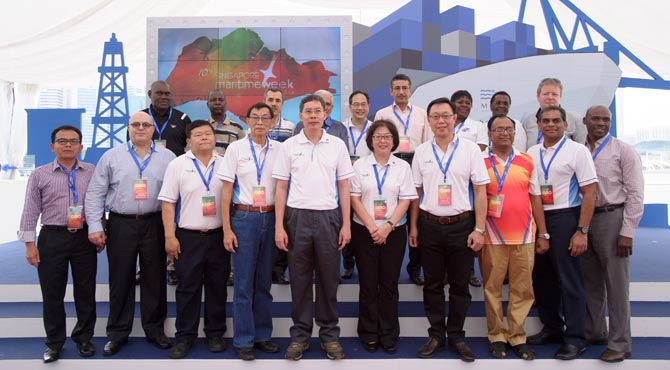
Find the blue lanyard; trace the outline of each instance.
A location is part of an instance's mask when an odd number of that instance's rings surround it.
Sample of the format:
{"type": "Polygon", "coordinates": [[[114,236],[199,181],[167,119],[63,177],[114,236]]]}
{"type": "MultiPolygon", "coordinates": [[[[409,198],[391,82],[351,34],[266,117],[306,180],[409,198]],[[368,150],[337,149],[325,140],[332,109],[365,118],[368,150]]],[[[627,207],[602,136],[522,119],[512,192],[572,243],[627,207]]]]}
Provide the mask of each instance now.
{"type": "Polygon", "coordinates": [[[454,128],[454,133],[457,134],[458,134],[463,127],[465,122],[465,121],[467,118],[465,119],[458,125],[454,128]]]}
{"type": "Polygon", "coordinates": [[[495,176],[498,182],[498,190],[497,188],[498,195],[501,191],[512,161],[514,154],[513,149],[510,154],[505,165],[503,173],[502,178],[500,176],[496,166],[493,160],[492,153],[489,149],[489,160],[493,170],[495,176]]]}
{"type": "Polygon", "coordinates": [[[324,124],[326,133],[328,133],[332,126],[332,118],[329,116],[324,120],[324,124]]]}
{"type": "Polygon", "coordinates": [[[406,121],[403,121],[403,120],[399,114],[393,108],[393,112],[397,119],[403,124],[404,128],[404,136],[407,136],[407,133],[410,122],[410,119],[413,107],[411,105],[409,111],[406,121]]]}
{"type": "Polygon", "coordinates": [[[78,193],[76,187],[76,168],[77,164],[76,161],[74,165],[73,165],[71,173],[69,172],[68,171],[66,167],[60,164],[58,164],[61,169],[67,174],[68,181],[68,185],[73,194],[73,200],[75,205],[77,205],[78,201],[78,193]]]}
{"type": "Polygon", "coordinates": [[[611,136],[609,133],[606,138],[594,153],[593,152],[592,159],[595,161],[596,158],[602,149],[604,148],[611,138],[611,136]]]}
{"type": "Polygon", "coordinates": [[[540,159],[542,167],[544,174],[545,184],[548,180],[548,177],[549,169],[552,163],[556,156],[563,146],[567,140],[567,137],[564,137],[559,145],[553,154],[550,160],[548,165],[545,166],[542,152],[542,148],[540,148],[540,159]]]}
{"type": "Polygon", "coordinates": [[[351,136],[352,143],[354,148],[353,153],[355,156],[357,147],[361,140],[364,135],[368,122],[367,118],[366,121],[361,130],[359,137],[355,141],[352,126],[349,126],[350,138],[351,136]]]}
{"type": "Polygon", "coordinates": [[[258,160],[253,143],[251,137],[250,135],[248,138],[251,152],[255,163],[257,175],[257,182],[260,186],[262,171],[263,170],[267,157],[267,153],[269,149],[269,141],[266,142],[265,150],[265,154],[261,163],[259,164],[258,160]]]}
{"type": "Polygon", "coordinates": [[[538,131],[536,144],[540,144],[542,136],[542,133],[538,131]]]}
{"type": "Polygon", "coordinates": [[[444,176],[442,180],[446,183],[447,172],[449,168],[455,152],[459,145],[460,141],[458,137],[455,137],[455,143],[454,148],[447,161],[446,166],[443,167],[442,162],[446,153],[444,154],[442,160],[439,157],[436,149],[435,148],[436,144],[435,143],[435,138],[431,144],[435,158],[440,169],[444,176]]]}
{"type": "Polygon", "coordinates": [[[130,142],[127,142],[127,146],[130,153],[135,163],[139,170],[140,178],[141,180],[143,172],[146,168],[150,161],[151,157],[153,153],[155,144],[152,144],[152,145],[149,151],[149,156],[141,165],[135,152],[131,146],[130,142]]]}
{"type": "Polygon", "coordinates": [[[283,121],[283,118],[281,117],[280,116],[277,127],[273,129],[272,139],[274,140],[278,140],[279,138],[279,133],[280,133],[283,121]]]}
{"type": "Polygon", "coordinates": [[[377,169],[377,165],[376,163],[372,165],[374,170],[377,184],[378,194],[378,195],[382,196],[382,189],[389,171],[389,164],[385,165],[386,168],[384,172],[384,174],[380,183],[379,174],[377,169]]]}
{"type": "Polygon", "coordinates": [[[208,193],[209,193],[210,189],[210,185],[212,178],[214,170],[216,159],[212,164],[211,168],[212,167],[207,179],[205,179],[205,177],[200,168],[197,162],[196,158],[192,158],[192,160],[200,176],[202,181],[205,186],[208,193]]]}
{"type": "Polygon", "coordinates": [[[215,128],[218,129],[223,125],[223,122],[227,119],[227,115],[228,114],[224,113],[221,120],[220,121],[216,121],[217,124],[215,128]]]}
{"type": "Polygon", "coordinates": [[[148,109],[150,115],[155,128],[158,133],[159,137],[159,141],[161,139],[162,133],[165,129],[171,118],[173,111],[171,106],[169,113],[168,119],[164,122],[163,126],[159,129],[158,125],[151,111],[151,109],[148,109]]]}

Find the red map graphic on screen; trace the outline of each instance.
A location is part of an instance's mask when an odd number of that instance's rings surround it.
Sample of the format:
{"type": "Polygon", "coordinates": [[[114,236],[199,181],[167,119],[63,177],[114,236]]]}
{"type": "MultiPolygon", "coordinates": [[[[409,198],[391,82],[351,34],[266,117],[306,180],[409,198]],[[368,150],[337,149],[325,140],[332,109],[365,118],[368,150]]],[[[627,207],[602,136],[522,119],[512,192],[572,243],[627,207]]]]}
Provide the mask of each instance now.
{"type": "Polygon", "coordinates": [[[256,32],[246,29],[237,29],[221,39],[210,39],[206,37],[200,37],[182,49],[175,66],[166,80],[171,87],[174,102],[177,106],[194,100],[206,100],[207,93],[214,88],[222,88],[226,93],[228,105],[226,109],[239,116],[245,114],[248,107],[257,102],[267,88],[281,88],[286,99],[310,93],[320,89],[336,92],[330,87],[329,78],[337,74],[327,70],[321,61],[315,60],[299,63],[283,48],[277,51],[269,50],[256,32]]]}

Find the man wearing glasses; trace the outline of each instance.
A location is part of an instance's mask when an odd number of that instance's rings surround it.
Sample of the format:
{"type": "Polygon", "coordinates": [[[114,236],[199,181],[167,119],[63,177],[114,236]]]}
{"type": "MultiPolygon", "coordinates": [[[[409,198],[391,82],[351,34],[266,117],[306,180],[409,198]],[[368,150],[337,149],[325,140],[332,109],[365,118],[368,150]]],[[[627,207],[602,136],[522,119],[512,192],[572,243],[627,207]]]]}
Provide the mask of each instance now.
{"type": "MultiPolygon", "coordinates": [[[[348,132],[346,127],[339,121],[332,119],[331,115],[333,108],[333,97],[332,93],[326,90],[318,90],[313,94],[322,98],[325,105],[325,117],[323,121],[323,127],[328,134],[339,138],[346,144],[348,141],[348,132]]],[[[304,124],[301,120],[297,125],[294,131],[294,136],[301,132],[304,128],[304,124]]]]}
{"type": "Polygon", "coordinates": [[[126,144],[107,150],[100,159],[86,193],[85,217],[89,224],[88,235],[91,242],[99,248],[106,246],[109,265],[110,304],[107,331],[108,342],[104,346],[103,355],[108,356],[115,355],[127,341],[132,329],[135,303],[135,268],[138,255],[142,273],[140,281],[140,307],[142,324],[147,340],[159,348],[167,350],[172,344],[165,335],[163,325],[167,314],[166,293],[166,256],[164,232],[161,216],[161,202],[157,199],[167,166],[175,157],[174,153],[154,143],[152,137],[155,129],[150,115],[144,112],[137,112],[131,116],[128,129],[130,139],[126,144]],[[102,224],[105,208],[109,208],[109,218],[105,230],[102,224]]]}
{"type": "MultiPolygon", "coordinates": [[[[94,170],[94,165],[76,160],[82,149],[80,129],[72,126],[60,126],[51,133],[51,149],[55,154],[55,159],[52,163],[39,167],[31,174],[27,186],[24,209],[17,238],[26,244],[26,258],[29,264],[37,268],[42,293],[45,331],[47,347],[43,355],[43,362],[48,363],[58,360],[60,352],[66,338],[66,326],[64,300],[68,277],[68,264],[72,270],[75,306],[77,315],[77,322],[70,337],[77,343],[79,355],[83,357],[94,356],[95,348],[91,340],[93,336],[96,317],[95,295],[97,263],[96,248],[87,238],[87,226],[83,211],[85,193],[94,170]],[[36,244],[36,226],[40,214],[42,225],[36,244]]],[[[101,252],[105,245],[97,245],[97,252],[101,252]]]]}

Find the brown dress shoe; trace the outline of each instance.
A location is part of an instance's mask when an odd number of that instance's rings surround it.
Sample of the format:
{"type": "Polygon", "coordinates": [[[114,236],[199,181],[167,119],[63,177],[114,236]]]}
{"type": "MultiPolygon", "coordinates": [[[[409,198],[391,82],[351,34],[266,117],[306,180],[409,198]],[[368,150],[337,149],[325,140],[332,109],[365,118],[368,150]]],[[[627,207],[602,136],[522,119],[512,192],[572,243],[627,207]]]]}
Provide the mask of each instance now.
{"type": "Polygon", "coordinates": [[[421,358],[430,358],[437,352],[444,347],[444,342],[439,341],[438,339],[433,337],[429,337],[427,341],[419,348],[417,352],[417,356],[421,358]]]}
{"type": "Polygon", "coordinates": [[[471,362],[475,361],[475,356],[471,349],[470,349],[464,341],[458,341],[460,342],[451,343],[450,346],[454,348],[458,354],[460,359],[465,362],[471,362]]]}
{"type": "Polygon", "coordinates": [[[600,360],[607,362],[613,363],[614,362],[620,362],[629,357],[630,357],[631,353],[629,352],[621,352],[617,351],[607,348],[602,352],[600,356],[600,360]]]}

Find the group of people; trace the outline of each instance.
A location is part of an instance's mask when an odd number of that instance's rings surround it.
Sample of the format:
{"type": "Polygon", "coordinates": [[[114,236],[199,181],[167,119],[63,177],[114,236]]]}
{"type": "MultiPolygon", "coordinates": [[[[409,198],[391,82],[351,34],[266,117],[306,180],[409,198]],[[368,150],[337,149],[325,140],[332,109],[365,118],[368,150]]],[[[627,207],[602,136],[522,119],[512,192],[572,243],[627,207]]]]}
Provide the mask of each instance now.
{"type": "Polygon", "coordinates": [[[611,114],[605,106],[590,106],[583,118],[560,107],[562,85],[555,77],[542,80],[537,89],[539,109],[518,122],[508,116],[512,98],[502,90],[491,97],[491,118],[485,123],[469,118],[473,97],[465,90],[431,101],[425,109],[409,103],[412,90],[410,77],[398,73],[390,80],[391,105],[378,111],[370,122],[368,93],[356,91],[349,96],[350,119],[341,123],[331,118],[333,96],[323,89],[301,99],[298,125],[282,118],[282,90],[267,89],[263,101],[250,106],[244,118],[249,130],[227,117],[225,92],[214,89],[208,96],[209,119],[192,121],[170,104],[170,87],[163,81],[154,81],[149,92],[151,107],[130,117],[127,143],[106,152],[95,167],[76,158],[83,148],[81,131],[73,126],[60,126],[50,135],[55,161],[36,169],[29,179],[19,238],[26,243],[27,262],[37,267],[43,296],[46,337],[45,363],[57,360],[66,338],[63,298],[70,264],[78,319],[71,335],[82,357],[94,356],[96,252],[108,249],[110,304],[104,356],[114,356],[128,340],[134,319],[136,262],[139,255],[141,323],[147,340],[176,359],[186,357],[197,336],[204,285],[204,329],[210,352],[225,351],[227,280],[233,270],[233,345],[240,360],[254,360],[256,350],[275,354],[281,349],[273,340],[271,283],[289,284],[284,272],[288,266],[292,301],[290,339],[284,358],[298,361],[309,348],[314,322],[318,323],[320,346],[331,360],[345,357],[339,338],[337,291],[340,278],[350,278],[356,265],[360,279],[358,334],[364,350],[396,353],[400,334],[398,281],[405,253],[409,245],[408,273],[413,282],[423,286],[423,303],[429,324],[427,340],[418,348],[417,357],[430,358],[448,343],[464,362],[475,361],[475,355],[465,342],[464,325],[470,302],[474,260],[477,255],[483,280],[490,356],[504,359],[509,349],[525,361],[536,358],[531,344],[560,343],[554,357],[566,360],[578,358],[589,344],[608,344],[600,359],[611,362],[624,360],[632,351],[628,289],[632,240],[643,211],[642,163],[633,148],[609,134],[611,114]],[[174,261],[177,312],[175,342],[165,335],[167,257],[174,261]],[[534,302],[544,329],[528,337],[523,324],[534,302]],[[509,280],[508,326],[503,325],[503,281],[509,280]],[[445,284],[448,288],[448,314],[445,318],[445,284]],[[40,215],[42,226],[36,243],[36,227],[40,215]]]}

